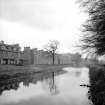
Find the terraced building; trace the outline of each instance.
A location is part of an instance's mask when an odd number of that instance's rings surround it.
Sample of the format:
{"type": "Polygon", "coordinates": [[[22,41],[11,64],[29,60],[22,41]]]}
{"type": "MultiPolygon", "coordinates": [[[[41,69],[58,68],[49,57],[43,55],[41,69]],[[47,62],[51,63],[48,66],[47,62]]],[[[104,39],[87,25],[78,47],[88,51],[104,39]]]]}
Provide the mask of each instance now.
{"type": "Polygon", "coordinates": [[[14,44],[8,45],[10,44],[5,44],[4,41],[0,41],[0,64],[7,64],[18,65],[22,65],[25,59],[23,57],[23,52],[19,51],[21,50],[21,47],[18,45],[20,44],[14,44]]]}
{"type": "MultiPolygon", "coordinates": [[[[21,51],[21,46],[20,48],[19,44],[5,44],[4,41],[0,41],[0,64],[5,65],[5,64],[10,65],[30,65],[45,64],[53,64],[52,58],[51,54],[47,51],[41,50],[39,50],[36,48],[31,49],[30,47],[24,47],[24,49],[25,50],[21,51]]],[[[73,54],[67,53],[69,54],[65,53],[67,54],[56,54],[55,56],[55,60],[54,64],[73,64],[73,65],[81,62],[81,55],[77,53],[78,54],[73,54]]]]}

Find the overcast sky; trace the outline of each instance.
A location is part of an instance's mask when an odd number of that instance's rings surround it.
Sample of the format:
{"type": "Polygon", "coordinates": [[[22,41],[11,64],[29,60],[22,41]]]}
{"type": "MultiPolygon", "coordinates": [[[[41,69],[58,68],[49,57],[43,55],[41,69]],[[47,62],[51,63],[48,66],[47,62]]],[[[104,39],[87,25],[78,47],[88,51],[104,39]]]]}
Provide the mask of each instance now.
{"type": "Polygon", "coordinates": [[[81,24],[85,21],[86,17],[86,15],[82,12],[80,10],[79,5],[75,3],[77,1],[75,0],[0,0],[0,40],[4,40],[5,42],[10,44],[15,43],[19,43],[21,47],[28,46],[29,46],[33,48],[37,47],[38,48],[42,48],[44,44],[45,44],[49,41],[47,40],[58,40],[60,43],[60,47],[59,51],[62,52],[73,52],[77,51],[76,48],[72,47],[79,43],[78,41],[80,37],[81,34],[79,30],[81,24]]]}

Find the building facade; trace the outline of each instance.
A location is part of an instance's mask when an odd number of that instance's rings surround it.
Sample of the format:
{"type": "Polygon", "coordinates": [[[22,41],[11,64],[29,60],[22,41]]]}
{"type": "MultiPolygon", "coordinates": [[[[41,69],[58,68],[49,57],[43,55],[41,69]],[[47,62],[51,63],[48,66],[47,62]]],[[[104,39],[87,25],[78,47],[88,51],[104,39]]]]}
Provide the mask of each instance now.
{"type": "MultiPolygon", "coordinates": [[[[24,58],[25,58],[28,60],[28,64],[35,64],[33,65],[42,64],[53,64],[53,61],[52,56],[48,51],[40,50],[36,49],[38,48],[32,49],[29,47],[25,47],[24,50],[24,58]]],[[[81,55],[77,53],[75,54],[69,54],[71,53],[67,54],[68,53],[64,54],[57,54],[55,55],[55,59],[54,64],[70,64],[74,65],[80,63],[81,61],[81,55]]]]}
{"type": "Polygon", "coordinates": [[[23,64],[24,59],[23,56],[23,52],[19,51],[21,50],[21,46],[20,48],[19,44],[15,44],[9,45],[10,44],[5,44],[4,41],[0,41],[0,64],[8,64],[12,65],[10,64],[14,65],[23,64]]]}
{"type": "MultiPolygon", "coordinates": [[[[45,64],[53,64],[53,60],[51,54],[47,51],[39,50],[36,48],[31,49],[30,47],[24,47],[24,49],[25,50],[21,51],[21,46],[20,48],[19,44],[10,44],[12,45],[6,44],[2,41],[0,43],[0,64],[5,65],[5,64],[12,65],[30,65],[45,64]]],[[[79,62],[81,58],[81,57],[78,53],[76,54],[57,54],[55,55],[55,59],[54,63],[57,64],[71,64],[75,63],[74,64],[79,62]]]]}

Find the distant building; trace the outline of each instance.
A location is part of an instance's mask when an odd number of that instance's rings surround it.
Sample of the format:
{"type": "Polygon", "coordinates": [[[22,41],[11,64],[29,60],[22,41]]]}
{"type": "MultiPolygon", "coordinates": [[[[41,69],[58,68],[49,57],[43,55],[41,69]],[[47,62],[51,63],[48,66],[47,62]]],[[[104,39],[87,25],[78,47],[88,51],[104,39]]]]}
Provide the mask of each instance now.
{"type": "MultiPolygon", "coordinates": [[[[12,45],[6,44],[2,41],[0,41],[0,64],[18,65],[30,65],[45,64],[53,64],[52,55],[47,51],[42,50],[38,50],[37,48],[32,49],[29,47],[24,47],[24,49],[25,50],[21,51],[21,46],[20,48],[19,44],[10,44],[12,45]]],[[[77,53],[78,54],[56,54],[55,57],[55,62],[53,63],[58,64],[75,64],[80,63],[81,57],[81,55],[77,53]]]]}
{"type": "Polygon", "coordinates": [[[28,60],[27,64],[36,64],[34,65],[39,64],[52,64],[52,62],[51,58],[50,53],[46,52],[48,51],[39,50],[36,48],[32,49],[29,47],[24,47],[24,52],[23,50],[24,56],[23,54],[24,58],[28,60]]]}
{"type": "MultiPolygon", "coordinates": [[[[23,55],[25,59],[29,60],[28,61],[27,64],[35,64],[33,65],[40,64],[52,64],[53,63],[51,54],[47,51],[42,50],[38,50],[37,48],[32,49],[29,47],[24,47],[24,52],[23,50],[24,55],[23,55]]],[[[57,55],[55,57],[55,64],[58,64],[57,55]]]]}
{"type": "Polygon", "coordinates": [[[35,59],[36,54],[34,53],[38,50],[36,49],[32,49],[29,47],[24,47],[23,55],[23,59],[24,58],[26,62],[24,62],[25,66],[27,64],[31,65],[29,64],[35,64],[36,61],[37,63],[37,56],[35,59]]]}
{"type": "Polygon", "coordinates": [[[14,65],[23,64],[24,61],[23,56],[23,52],[19,51],[21,50],[21,47],[18,45],[20,44],[16,44],[8,45],[10,44],[5,44],[4,41],[0,41],[0,64],[10,64],[14,65]]]}

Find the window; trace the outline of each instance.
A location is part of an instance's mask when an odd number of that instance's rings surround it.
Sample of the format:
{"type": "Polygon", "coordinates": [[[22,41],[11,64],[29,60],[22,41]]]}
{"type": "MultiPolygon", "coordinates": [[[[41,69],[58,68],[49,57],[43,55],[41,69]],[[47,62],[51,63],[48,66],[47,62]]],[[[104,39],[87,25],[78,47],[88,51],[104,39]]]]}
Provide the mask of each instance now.
{"type": "Polygon", "coordinates": [[[6,47],[2,45],[1,48],[2,50],[6,50],[6,47]]]}

